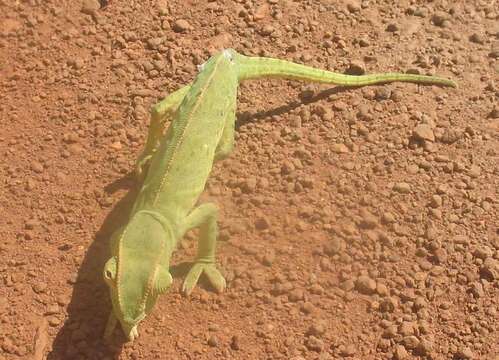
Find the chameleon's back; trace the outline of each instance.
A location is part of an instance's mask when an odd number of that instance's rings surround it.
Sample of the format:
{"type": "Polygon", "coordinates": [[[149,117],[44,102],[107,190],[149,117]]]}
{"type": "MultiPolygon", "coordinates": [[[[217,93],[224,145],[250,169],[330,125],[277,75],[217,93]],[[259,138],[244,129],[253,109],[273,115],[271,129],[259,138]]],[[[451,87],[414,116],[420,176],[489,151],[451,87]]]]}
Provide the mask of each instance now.
{"type": "Polygon", "coordinates": [[[179,107],[178,111],[157,151],[152,159],[148,173],[136,203],[135,211],[146,208],[158,209],[172,220],[182,219],[192,209],[203,190],[212,167],[215,151],[223,131],[225,123],[224,119],[228,116],[232,116],[235,108],[237,91],[237,71],[230,52],[222,52],[203,65],[191,88],[179,107]]]}

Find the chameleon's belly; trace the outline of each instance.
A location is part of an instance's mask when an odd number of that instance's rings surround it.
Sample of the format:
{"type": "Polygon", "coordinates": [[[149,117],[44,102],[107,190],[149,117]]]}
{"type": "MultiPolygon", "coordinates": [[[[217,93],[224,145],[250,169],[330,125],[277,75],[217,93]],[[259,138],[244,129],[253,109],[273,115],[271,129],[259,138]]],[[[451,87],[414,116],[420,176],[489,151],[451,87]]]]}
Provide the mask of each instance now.
{"type": "Polygon", "coordinates": [[[221,138],[227,116],[233,116],[233,110],[236,99],[238,82],[232,61],[222,55],[207,63],[204,70],[198,75],[190,90],[182,102],[167,132],[153,158],[141,191],[137,200],[136,209],[147,207],[157,209],[167,216],[176,220],[185,217],[192,209],[203,190],[212,168],[216,149],[221,138]]]}

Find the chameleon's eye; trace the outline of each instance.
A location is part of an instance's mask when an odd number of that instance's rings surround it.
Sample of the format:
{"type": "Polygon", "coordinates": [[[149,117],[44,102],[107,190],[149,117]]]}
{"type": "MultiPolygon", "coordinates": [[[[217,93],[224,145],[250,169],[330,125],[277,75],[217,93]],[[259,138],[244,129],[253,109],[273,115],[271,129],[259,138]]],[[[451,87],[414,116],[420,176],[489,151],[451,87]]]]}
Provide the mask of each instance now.
{"type": "Polygon", "coordinates": [[[116,270],[117,266],[116,265],[116,261],[114,257],[111,257],[106,263],[104,267],[103,274],[104,279],[109,283],[114,283],[114,281],[116,277],[116,270]]]}
{"type": "Polygon", "coordinates": [[[107,280],[113,280],[114,278],[112,272],[110,270],[106,270],[105,272],[105,276],[107,280]]]}

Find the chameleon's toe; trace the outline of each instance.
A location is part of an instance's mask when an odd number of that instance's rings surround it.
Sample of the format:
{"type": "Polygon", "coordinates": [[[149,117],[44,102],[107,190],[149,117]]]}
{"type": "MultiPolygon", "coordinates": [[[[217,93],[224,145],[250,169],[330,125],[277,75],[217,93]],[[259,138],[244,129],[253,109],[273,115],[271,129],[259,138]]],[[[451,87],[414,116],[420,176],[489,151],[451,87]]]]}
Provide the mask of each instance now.
{"type": "Polygon", "coordinates": [[[150,161],[152,157],[152,155],[147,155],[145,156],[140,156],[136,163],[135,168],[135,175],[136,179],[140,182],[144,179],[145,175],[150,164],[150,161]]]}
{"type": "Polygon", "coordinates": [[[189,296],[197,283],[202,273],[206,275],[211,285],[215,288],[217,292],[222,293],[226,286],[226,282],[224,278],[220,272],[214,264],[208,263],[195,263],[187,275],[185,279],[183,284],[182,291],[185,295],[189,296]]]}

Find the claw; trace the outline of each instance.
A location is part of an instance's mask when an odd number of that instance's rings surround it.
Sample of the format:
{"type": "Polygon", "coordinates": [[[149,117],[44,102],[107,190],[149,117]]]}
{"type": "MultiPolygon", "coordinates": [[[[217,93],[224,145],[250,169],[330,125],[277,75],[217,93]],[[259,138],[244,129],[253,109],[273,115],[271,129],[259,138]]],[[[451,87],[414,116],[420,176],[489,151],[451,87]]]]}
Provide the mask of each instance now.
{"type": "Polygon", "coordinates": [[[139,336],[137,326],[137,324],[130,329],[128,336],[129,341],[134,341],[139,336]]]}
{"type": "Polygon", "coordinates": [[[140,182],[144,179],[152,157],[152,155],[140,155],[138,159],[135,166],[135,175],[136,179],[140,182]]]}
{"type": "Polygon", "coordinates": [[[204,272],[208,279],[210,283],[216,290],[219,293],[223,292],[226,286],[226,282],[224,278],[220,272],[214,264],[199,263],[195,263],[187,275],[185,279],[182,287],[182,291],[184,295],[189,296],[197,283],[201,274],[204,272]]]}

